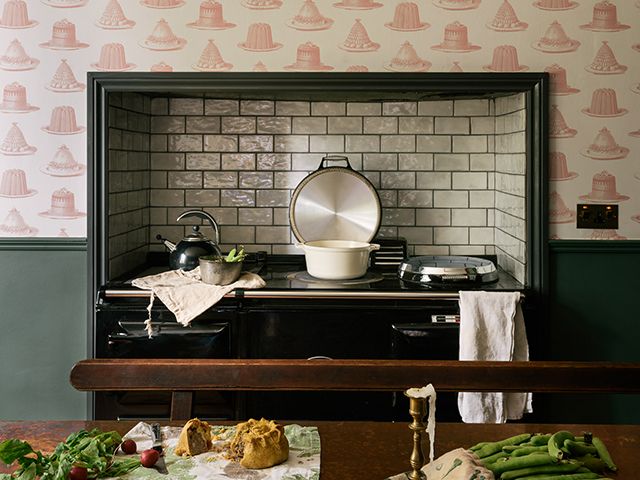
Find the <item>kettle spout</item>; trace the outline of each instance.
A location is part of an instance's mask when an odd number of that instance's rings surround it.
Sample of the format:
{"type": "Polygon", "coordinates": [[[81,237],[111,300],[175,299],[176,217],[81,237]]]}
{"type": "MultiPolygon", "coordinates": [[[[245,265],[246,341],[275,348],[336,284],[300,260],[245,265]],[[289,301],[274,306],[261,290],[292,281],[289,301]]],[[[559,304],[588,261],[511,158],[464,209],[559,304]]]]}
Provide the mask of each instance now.
{"type": "Polygon", "coordinates": [[[157,236],[156,234],[156,239],[161,241],[170,252],[174,252],[176,248],[176,244],[164,238],[159,234],[157,236]]]}

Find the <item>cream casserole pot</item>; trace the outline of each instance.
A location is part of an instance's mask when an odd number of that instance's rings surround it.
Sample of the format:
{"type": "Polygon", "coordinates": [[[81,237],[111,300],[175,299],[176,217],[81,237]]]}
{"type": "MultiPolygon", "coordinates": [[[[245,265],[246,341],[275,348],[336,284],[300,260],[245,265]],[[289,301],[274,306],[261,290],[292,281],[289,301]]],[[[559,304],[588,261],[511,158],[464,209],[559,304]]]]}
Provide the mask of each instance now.
{"type": "Polygon", "coordinates": [[[368,265],[370,252],[380,249],[380,245],[357,241],[339,240],[319,240],[295,244],[304,251],[307,270],[310,275],[319,279],[332,280],[343,280],[359,278],[365,275],[368,265]]]}

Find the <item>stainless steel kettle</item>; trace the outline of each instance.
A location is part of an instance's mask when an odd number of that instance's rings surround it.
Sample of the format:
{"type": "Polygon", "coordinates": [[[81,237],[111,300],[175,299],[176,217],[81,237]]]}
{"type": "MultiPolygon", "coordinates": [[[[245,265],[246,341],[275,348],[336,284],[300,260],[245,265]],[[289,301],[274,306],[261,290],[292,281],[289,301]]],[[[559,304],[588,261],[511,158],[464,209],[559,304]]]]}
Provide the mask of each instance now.
{"type": "Polygon", "coordinates": [[[164,238],[159,233],[155,239],[162,241],[170,252],[169,263],[171,269],[181,269],[186,271],[191,270],[199,265],[199,257],[207,255],[222,255],[219,245],[220,239],[218,226],[215,220],[209,213],[198,210],[190,210],[182,213],[177,219],[177,221],[187,217],[199,217],[207,220],[214,231],[215,235],[215,241],[210,240],[199,231],[200,227],[196,225],[192,227],[192,232],[181,240],[176,244],[164,238]]]}

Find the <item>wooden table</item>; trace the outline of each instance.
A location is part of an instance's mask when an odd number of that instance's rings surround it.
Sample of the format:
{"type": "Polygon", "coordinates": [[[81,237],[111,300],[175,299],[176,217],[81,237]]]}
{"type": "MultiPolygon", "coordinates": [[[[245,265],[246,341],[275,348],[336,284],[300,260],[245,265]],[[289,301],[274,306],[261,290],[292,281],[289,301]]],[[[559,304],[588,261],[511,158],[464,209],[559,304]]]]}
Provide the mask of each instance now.
{"type": "MultiPolygon", "coordinates": [[[[406,423],[368,422],[297,422],[301,424],[318,426],[321,440],[321,480],[369,480],[382,479],[409,469],[408,461],[412,446],[411,434],[406,423]]],[[[549,433],[561,430],[568,430],[577,434],[590,430],[605,442],[619,468],[618,473],[610,478],[625,480],[634,480],[640,477],[640,425],[551,425],[529,424],[481,425],[438,423],[436,429],[436,456],[459,447],[468,447],[480,441],[498,440],[523,432],[540,432],[549,433]]],[[[99,428],[103,430],[116,430],[122,434],[129,430],[136,422],[104,421],[89,422],[81,421],[26,421],[14,422],[0,421],[0,442],[11,437],[27,441],[37,450],[50,451],[69,434],[80,429],[99,428]]],[[[425,442],[424,452],[428,456],[428,443],[425,442]]],[[[172,421],[171,425],[181,425],[172,421]]]]}

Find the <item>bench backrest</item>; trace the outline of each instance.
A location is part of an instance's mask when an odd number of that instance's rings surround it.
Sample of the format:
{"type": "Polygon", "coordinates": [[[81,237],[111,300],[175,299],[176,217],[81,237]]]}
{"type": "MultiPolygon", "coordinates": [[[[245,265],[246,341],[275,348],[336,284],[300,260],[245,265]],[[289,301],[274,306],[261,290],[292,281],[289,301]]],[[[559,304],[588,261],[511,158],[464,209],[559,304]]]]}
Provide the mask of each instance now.
{"type": "Polygon", "coordinates": [[[323,360],[189,359],[91,359],[78,362],[72,369],[70,377],[71,384],[80,391],[172,391],[171,420],[190,419],[193,391],[210,390],[293,390],[401,391],[431,383],[437,391],[581,393],[640,393],[640,363],[590,362],[499,362],[465,361],[389,360],[323,360]]]}

